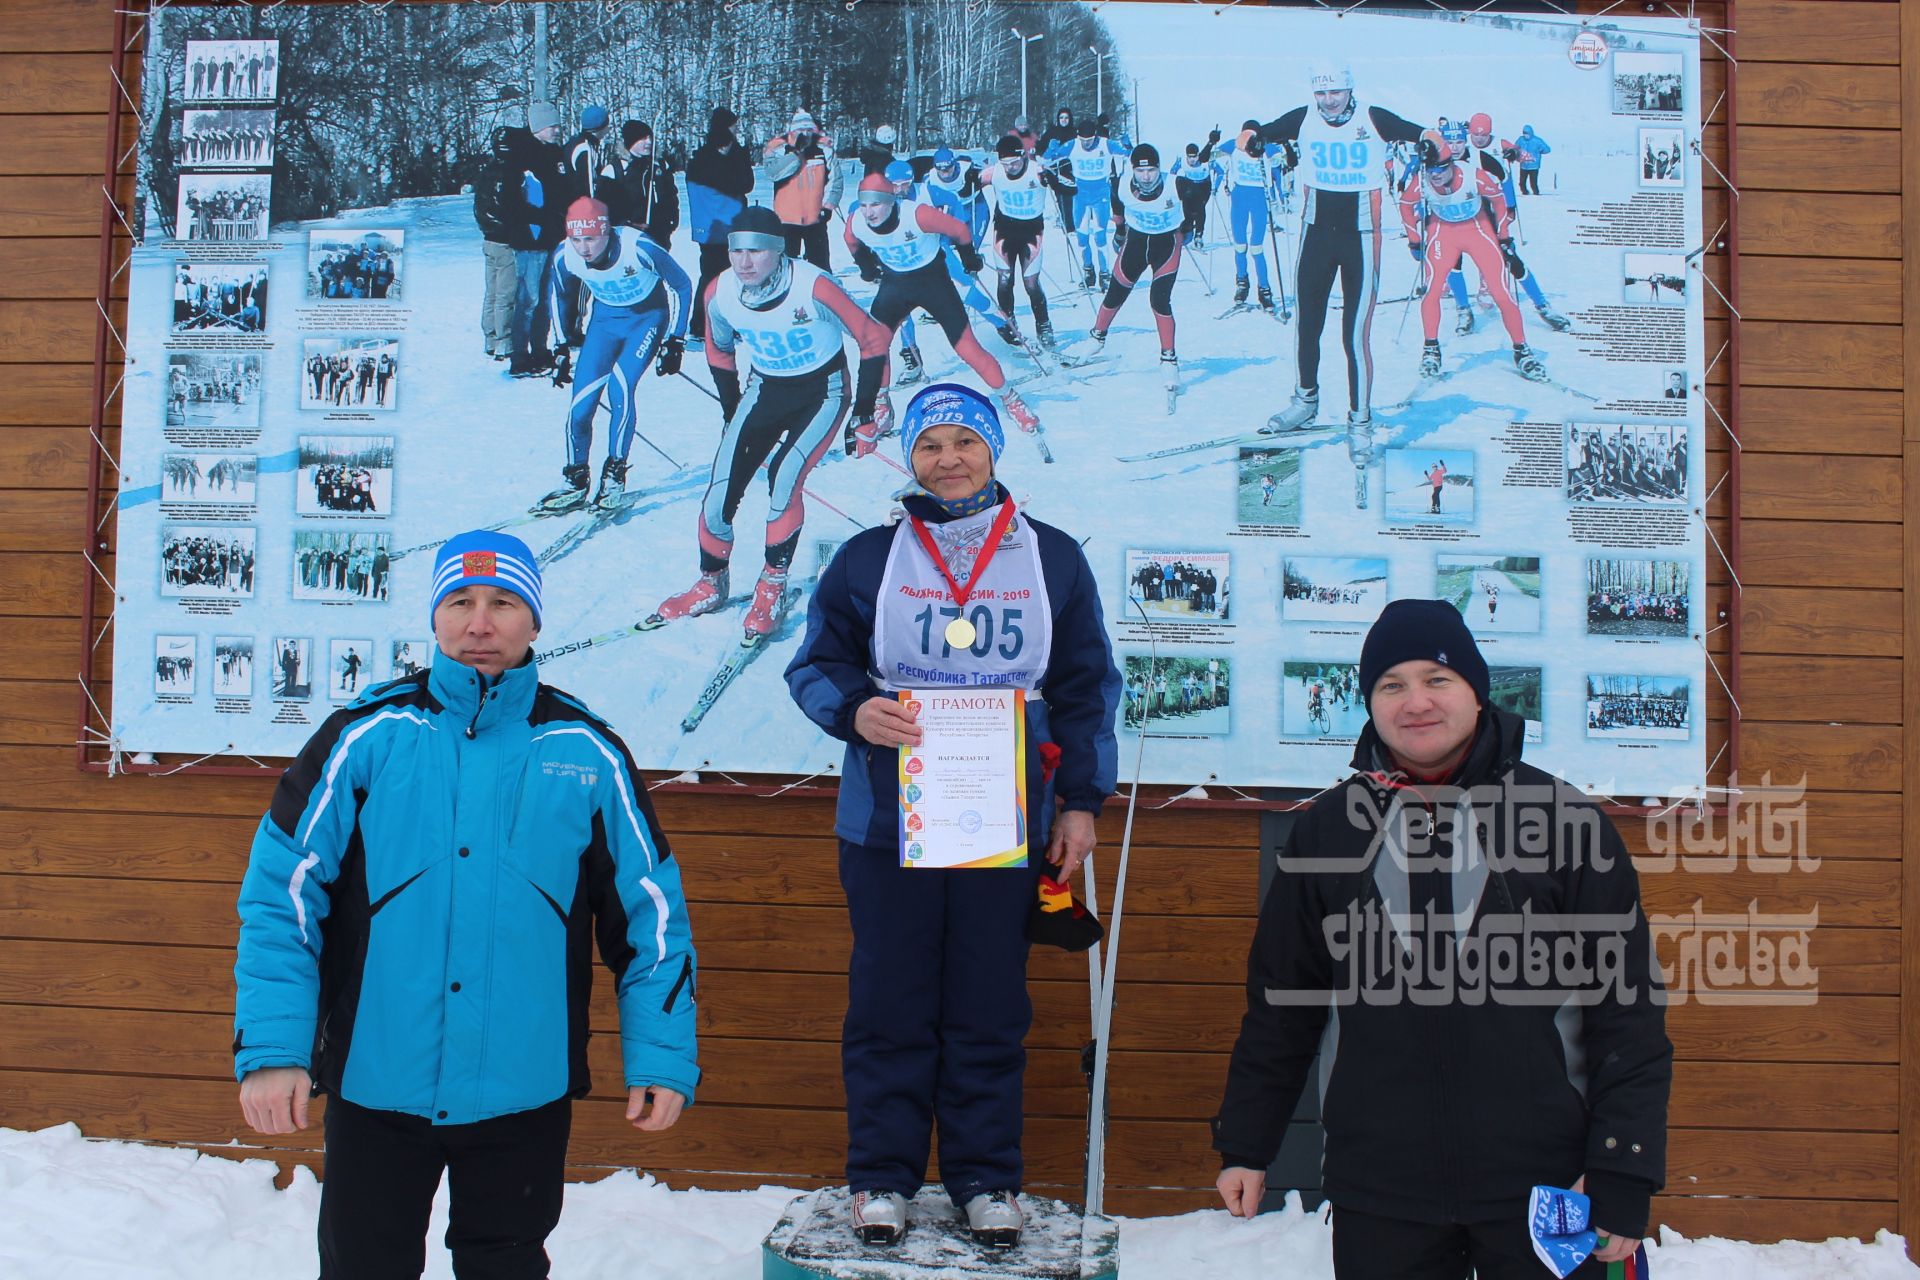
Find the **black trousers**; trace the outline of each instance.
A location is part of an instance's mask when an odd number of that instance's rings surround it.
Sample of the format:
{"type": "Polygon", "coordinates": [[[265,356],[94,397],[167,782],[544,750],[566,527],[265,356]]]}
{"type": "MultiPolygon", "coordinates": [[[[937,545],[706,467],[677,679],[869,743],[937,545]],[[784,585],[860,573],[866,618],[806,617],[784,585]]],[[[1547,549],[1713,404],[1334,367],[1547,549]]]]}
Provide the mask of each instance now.
{"type": "MultiPolygon", "coordinates": [[[[1550,1280],[1553,1274],[1533,1253],[1523,1202],[1514,1213],[1492,1222],[1469,1224],[1430,1224],[1377,1216],[1335,1206],[1332,1213],[1334,1274],[1337,1280],[1468,1280],[1550,1280]]],[[[1574,1271],[1568,1280],[1603,1280],[1607,1267],[1590,1259],[1574,1271]]]]}
{"type": "Polygon", "coordinates": [[[322,1280],[415,1280],[423,1271],[430,1210],[443,1170],[448,1176],[451,1206],[446,1242],[458,1280],[544,1280],[550,1273],[544,1242],[561,1215],[563,1173],[571,1120],[571,1100],[565,1097],[539,1108],[464,1125],[436,1126],[421,1117],[357,1106],[330,1096],[325,1114],[325,1165],[318,1233],[322,1280]]]}
{"type": "Polygon", "coordinates": [[[818,221],[807,225],[783,224],[787,257],[802,258],[824,271],[832,272],[829,250],[828,218],[824,213],[818,221]]]}
{"type": "Polygon", "coordinates": [[[690,336],[704,339],[706,330],[706,292],[709,284],[730,266],[728,247],[725,239],[699,244],[699,273],[689,325],[690,336]]]}

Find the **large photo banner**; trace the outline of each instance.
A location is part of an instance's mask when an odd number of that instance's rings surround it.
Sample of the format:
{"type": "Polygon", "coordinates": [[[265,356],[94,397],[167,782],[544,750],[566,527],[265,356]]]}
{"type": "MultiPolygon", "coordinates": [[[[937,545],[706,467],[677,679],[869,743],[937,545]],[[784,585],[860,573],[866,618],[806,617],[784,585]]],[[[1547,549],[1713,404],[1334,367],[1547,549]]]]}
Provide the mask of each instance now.
{"type": "MultiPolygon", "coordinates": [[[[142,87],[143,138],[127,340],[112,721],[120,750],[288,756],[331,710],[432,661],[429,569],[441,540],[483,526],[525,539],[546,575],[541,675],[607,714],[647,769],[810,774],[834,770],[842,752],[794,708],[783,682],[817,577],[848,535],[889,520],[911,479],[888,421],[926,381],[961,381],[993,395],[1008,430],[998,474],[1024,509],[1082,540],[1124,676],[1123,759],[1143,733],[1146,781],[1320,787],[1343,775],[1366,715],[1356,671],[1364,631],[1391,598],[1442,597],[1460,609],[1492,667],[1492,698],[1528,721],[1528,757],[1588,790],[1627,797],[1699,793],[1707,777],[1705,347],[1699,31],[1684,20],[1111,4],[746,2],[166,8],[152,14],[142,87]],[[767,279],[727,251],[725,227],[756,204],[793,255],[767,279]],[[893,329],[876,421],[863,425],[829,393],[893,329]],[[607,227],[568,224],[582,196],[605,205],[607,227]]],[[[973,646],[1019,647],[1017,609],[970,603],[973,646]]]]}

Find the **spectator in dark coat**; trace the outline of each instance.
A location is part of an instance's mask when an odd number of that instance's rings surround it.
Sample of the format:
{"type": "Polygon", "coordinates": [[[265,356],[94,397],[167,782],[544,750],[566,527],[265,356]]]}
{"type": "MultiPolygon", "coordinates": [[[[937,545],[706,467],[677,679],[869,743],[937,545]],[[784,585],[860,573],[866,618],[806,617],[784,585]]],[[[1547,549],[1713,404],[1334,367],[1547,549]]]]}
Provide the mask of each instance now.
{"type": "Polygon", "coordinates": [[[669,161],[654,153],[655,141],[652,128],[645,121],[629,120],[622,127],[623,168],[617,178],[608,178],[603,171],[602,189],[613,223],[640,228],[655,243],[666,249],[680,222],[680,204],[669,161]]]}
{"type": "Polygon", "coordinates": [[[700,272],[690,324],[690,333],[697,341],[705,338],[705,296],[708,285],[728,268],[727,231],[734,217],[742,210],[755,184],[751,156],[733,131],[739,117],[726,107],[715,107],[711,113],[705,139],[689,161],[686,171],[689,225],[700,252],[700,272]]]}

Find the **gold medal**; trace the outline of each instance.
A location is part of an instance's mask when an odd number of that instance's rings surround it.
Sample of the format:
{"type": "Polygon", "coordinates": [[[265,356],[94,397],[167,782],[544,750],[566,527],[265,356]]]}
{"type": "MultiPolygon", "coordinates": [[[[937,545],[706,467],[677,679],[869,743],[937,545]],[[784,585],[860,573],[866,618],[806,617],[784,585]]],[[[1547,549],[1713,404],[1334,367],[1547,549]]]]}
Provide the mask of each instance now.
{"type": "Polygon", "coordinates": [[[965,618],[955,618],[947,624],[944,630],[944,636],[947,643],[953,650],[969,649],[976,640],[977,632],[975,626],[965,618]]]}

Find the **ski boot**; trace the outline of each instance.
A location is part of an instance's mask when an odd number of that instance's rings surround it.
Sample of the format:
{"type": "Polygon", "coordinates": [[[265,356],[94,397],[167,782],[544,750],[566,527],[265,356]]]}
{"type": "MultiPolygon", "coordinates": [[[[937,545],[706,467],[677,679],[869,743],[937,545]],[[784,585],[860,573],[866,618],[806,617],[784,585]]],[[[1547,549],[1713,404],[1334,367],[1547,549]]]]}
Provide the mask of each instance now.
{"type": "Polygon", "coordinates": [[[1083,287],[1090,289],[1096,288],[1097,278],[1094,268],[1090,266],[1085,266],[1083,276],[1083,287]]]}
{"type": "Polygon", "coordinates": [[[743,643],[751,644],[764,639],[771,634],[779,620],[778,614],[788,581],[787,566],[768,565],[763,568],[755,585],[751,604],[743,624],[744,630],[743,643]]]}
{"type": "Polygon", "coordinates": [[[628,468],[628,461],[609,457],[604,461],[599,484],[593,502],[594,510],[604,514],[616,510],[623,505],[625,498],[625,484],[628,468]]]}
{"type": "Polygon", "coordinates": [[[1456,308],[1456,321],[1454,330],[1457,335],[1469,335],[1475,331],[1475,317],[1471,306],[1456,308]]]}
{"type": "Polygon", "coordinates": [[[843,442],[846,455],[851,458],[863,458],[875,452],[881,433],[875,420],[868,418],[849,422],[845,429],[843,442]]]}
{"type": "Polygon", "coordinates": [[[900,354],[901,372],[893,378],[893,385],[897,387],[909,386],[925,380],[926,375],[924,365],[917,347],[909,345],[902,347],[900,354]]]}
{"type": "Polygon", "coordinates": [[[966,1201],[965,1212],[969,1230],[976,1242],[998,1249],[1011,1249],[1019,1243],[1023,1225],[1023,1215],[1016,1192],[1002,1190],[981,1193],[966,1201]]]}
{"type": "Polygon", "coordinates": [[[1438,340],[1427,340],[1423,346],[1419,368],[1419,376],[1424,379],[1437,379],[1442,373],[1442,353],[1438,340]]]}
{"type": "Polygon", "coordinates": [[[1010,321],[1005,324],[996,327],[995,331],[1000,338],[1009,345],[1018,348],[1023,346],[1024,340],[1016,324],[1010,321]]]}
{"type": "Polygon", "coordinates": [[[1106,343],[1108,339],[1108,331],[1100,328],[1091,328],[1088,335],[1095,343],[1095,353],[1104,353],[1106,349],[1106,343]]]}
{"type": "Polygon", "coordinates": [[[1050,321],[1037,321],[1036,326],[1036,339],[1040,347],[1049,352],[1057,351],[1057,343],[1054,331],[1050,321]]]}
{"type": "Polygon", "coordinates": [[[1257,290],[1257,300],[1259,309],[1273,314],[1277,309],[1274,296],[1270,287],[1263,285],[1257,290]]]}
{"type": "Polygon", "coordinates": [[[1526,343],[1515,343],[1513,349],[1513,357],[1516,368],[1522,377],[1530,381],[1541,382],[1549,381],[1544,362],[1526,343]]]}
{"type": "Polygon", "coordinates": [[[1249,295],[1250,285],[1249,279],[1243,275],[1237,278],[1232,301],[1236,306],[1245,304],[1249,295]]]}
{"type": "Polygon", "coordinates": [[[584,508],[587,504],[587,491],[592,470],[586,463],[563,466],[563,485],[544,496],[528,510],[531,514],[544,516],[562,514],[584,508]]]}
{"type": "Polygon", "coordinates": [[[702,571],[700,578],[689,588],[664,600],[653,613],[636,625],[641,630],[653,630],[669,621],[698,616],[717,611],[727,603],[729,588],[728,570],[724,566],[718,570],[702,571]]]}
{"type": "Polygon", "coordinates": [[[1177,353],[1173,350],[1162,350],[1160,354],[1160,366],[1166,391],[1167,410],[1170,415],[1175,412],[1179,394],[1182,390],[1177,353]]]}
{"type": "Polygon", "coordinates": [[[1112,276],[1110,271],[1106,270],[1102,270],[1099,274],[1099,287],[1103,292],[1111,288],[1112,282],[1112,276]]]}
{"type": "Polygon", "coordinates": [[[1266,425],[1260,429],[1260,434],[1271,435],[1308,429],[1314,424],[1319,412],[1318,394],[1316,390],[1296,390],[1286,408],[1270,417],[1266,425]]]}
{"type": "Polygon", "coordinates": [[[1566,332],[1572,327],[1569,319],[1549,306],[1543,304],[1536,307],[1537,313],[1542,321],[1556,332],[1566,332]]]}
{"type": "Polygon", "coordinates": [[[1368,505],[1368,469],[1378,458],[1378,442],[1375,435],[1375,427],[1369,410],[1353,411],[1347,415],[1347,446],[1350,460],[1355,468],[1355,483],[1354,500],[1356,509],[1365,510],[1368,505]]]}
{"type": "Polygon", "coordinates": [[[853,1193],[850,1216],[853,1233],[864,1245],[888,1247],[898,1244],[906,1233],[908,1224],[908,1203],[905,1197],[893,1192],[864,1191],[853,1193]]]}
{"type": "Polygon", "coordinates": [[[896,427],[893,404],[886,390],[882,389],[877,396],[874,412],[874,422],[876,429],[876,439],[894,434],[896,427]]]}
{"type": "Polygon", "coordinates": [[[1009,386],[1002,389],[1000,396],[1002,406],[1020,430],[1029,434],[1037,433],[1040,424],[1037,417],[1013,388],[1009,386]]]}

